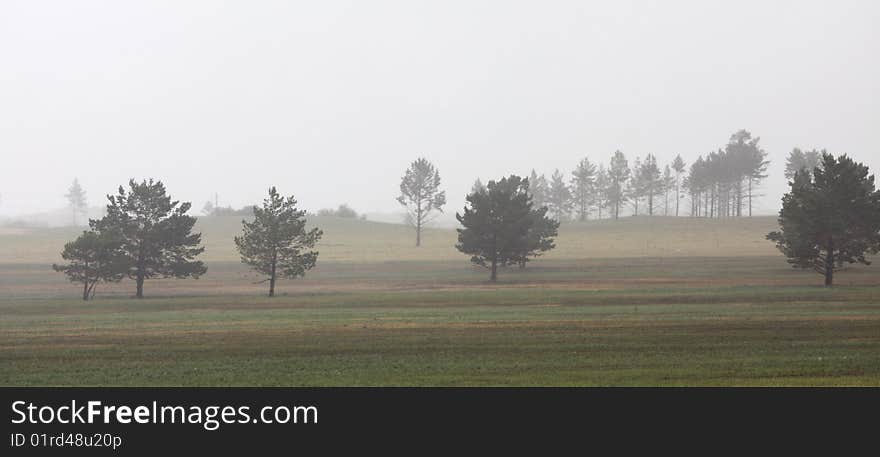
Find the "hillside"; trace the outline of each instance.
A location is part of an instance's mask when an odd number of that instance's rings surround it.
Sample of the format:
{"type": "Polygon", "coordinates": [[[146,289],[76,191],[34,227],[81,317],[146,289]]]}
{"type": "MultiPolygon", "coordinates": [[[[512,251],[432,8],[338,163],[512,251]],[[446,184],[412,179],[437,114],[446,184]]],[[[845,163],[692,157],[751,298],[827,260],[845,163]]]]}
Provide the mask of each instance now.
{"type": "MultiPolygon", "coordinates": [[[[724,220],[714,220],[666,217],[629,217],[617,221],[605,220],[562,225],[555,250],[547,255],[548,259],[613,258],[620,257],[744,256],[777,255],[777,250],[763,237],[777,225],[774,217],[761,217],[724,220]]],[[[454,229],[436,228],[425,230],[422,247],[415,248],[413,230],[405,225],[329,217],[312,217],[309,224],[323,228],[324,236],[319,245],[320,259],[325,261],[381,262],[403,260],[450,260],[464,257],[454,247],[457,235],[454,229]]],[[[0,263],[49,264],[60,260],[59,255],[64,243],[76,237],[82,228],[0,228],[0,263]]],[[[241,229],[240,216],[200,217],[196,229],[201,231],[206,249],[203,258],[207,262],[238,261],[232,239],[241,229]]]]}

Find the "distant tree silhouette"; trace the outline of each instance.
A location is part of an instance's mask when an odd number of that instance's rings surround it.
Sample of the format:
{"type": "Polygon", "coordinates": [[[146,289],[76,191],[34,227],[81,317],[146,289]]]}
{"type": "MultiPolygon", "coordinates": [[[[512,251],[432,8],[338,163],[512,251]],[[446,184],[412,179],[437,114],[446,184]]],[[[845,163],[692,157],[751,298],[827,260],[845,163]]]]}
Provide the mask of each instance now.
{"type": "Polygon", "coordinates": [[[400,188],[400,195],[396,200],[407,209],[406,221],[416,229],[416,246],[421,246],[421,237],[424,226],[432,220],[436,212],[442,212],[442,208],[446,202],[445,192],[440,190],[440,174],[426,158],[419,158],[410,165],[401,181],[400,188]]]}
{"type": "Polygon", "coordinates": [[[88,208],[86,194],[84,190],[79,183],[77,178],[75,178],[65,197],[68,201],[68,205],[72,212],[72,225],[78,225],[78,216],[82,214],[83,218],[87,217],[88,208]]]}
{"type": "Polygon", "coordinates": [[[760,138],[753,138],[748,131],[740,130],[732,135],[726,147],[699,157],[691,166],[689,175],[686,180],[692,201],[692,215],[714,218],[741,216],[747,203],[749,217],[753,212],[753,201],[755,189],[766,176],[766,171],[769,164],[766,153],[759,145],[760,138]]]}
{"type": "Polygon", "coordinates": [[[596,173],[596,176],[594,190],[594,203],[597,213],[597,218],[602,220],[603,214],[603,210],[608,204],[608,191],[610,184],[608,173],[605,168],[604,165],[600,164],[596,173]]]}
{"type": "Polygon", "coordinates": [[[666,165],[663,170],[663,174],[660,180],[661,192],[664,196],[664,216],[669,216],[669,196],[670,192],[675,190],[675,177],[673,176],[671,167],[668,165],[666,165]]]}
{"type": "Polygon", "coordinates": [[[630,169],[627,161],[623,153],[619,150],[614,153],[607,171],[608,183],[606,194],[609,208],[612,212],[613,218],[618,220],[621,206],[627,201],[626,193],[626,188],[630,175],[630,169]]]}
{"type": "Polygon", "coordinates": [[[539,176],[533,168],[528,179],[529,187],[529,192],[532,199],[532,202],[535,207],[539,207],[548,206],[550,197],[550,187],[547,180],[543,174],[539,176]]]}
{"type": "Polygon", "coordinates": [[[563,174],[557,168],[551,176],[550,185],[550,190],[547,205],[554,219],[561,222],[567,220],[572,207],[572,196],[570,191],[565,182],[563,174]]]}
{"type": "Polygon", "coordinates": [[[807,151],[803,151],[798,148],[794,148],[787,158],[785,172],[785,176],[788,181],[793,180],[797,172],[802,171],[807,171],[812,173],[815,168],[821,164],[821,155],[827,152],[825,150],[819,151],[815,150],[807,151]]]}
{"type": "Polygon", "coordinates": [[[657,162],[656,157],[652,154],[648,154],[638,170],[638,186],[641,190],[640,194],[647,198],[648,208],[648,215],[654,216],[654,203],[655,197],[661,193],[663,184],[661,178],[661,172],[657,162]]]}
{"type": "Polygon", "coordinates": [[[678,217],[680,213],[680,202],[682,197],[681,192],[682,176],[686,169],[686,165],[684,161],[680,155],[677,155],[673,162],[672,167],[675,173],[676,208],[675,215],[678,217]]]}
{"type": "Polygon", "coordinates": [[[574,204],[577,213],[578,219],[583,222],[589,218],[590,208],[597,202],[596,193],[596,166],[590,162],[588,158],[583,158],[572,173],[571,186],[572,203],[574,204]]]}

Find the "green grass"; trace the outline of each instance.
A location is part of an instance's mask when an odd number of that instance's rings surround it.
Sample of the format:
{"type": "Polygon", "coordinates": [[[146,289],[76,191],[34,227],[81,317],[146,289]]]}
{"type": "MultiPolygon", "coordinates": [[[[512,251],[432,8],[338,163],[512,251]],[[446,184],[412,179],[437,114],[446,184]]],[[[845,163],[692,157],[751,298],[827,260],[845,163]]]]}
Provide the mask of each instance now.
{"type": "Polygon", "coordinates": [[[791,269],[780,256],[755,248],[768,220],[728,222],[658,219],[650,223],[637,219],[614,224],[606,221],[568,226],[556,252],[523,269],[503,269],[498,285],[486,282],[487,271],[472,267],[447,244],[453,232],[433,231],[425,249],[412,248],[406,227],[350,221],[323,221],[328,234],[318,266],[305,279],[281,282],[278,298],[263,297],[266,287],[237,262],[221,234],[234,231],[236,221],[211,221],[204,228],[213,257],[206,257],[210,272],[199,280],[148,280],[145,300],[133,300],[131,282],[101,288],[96,301],[78,301],[78,289],[48,267],[48,249],[69,234],[62,229],[0,235],[0,253],[18,252],[17,257],[0,259],[0,385],[332,386],[657,385],[783,385],[880,386],[880,276],[873,267],[854,268],[838,275],[839,288],[823,289],[819,276],[791,269]],[[652,238],[658,245],[639,257],[636,247],[611,257],[588,254],[618,236],[631,245],[652,238]],[[691,244],[689,256],[663,254],[672,246],[683,246],[690,237],[725,231],[716,254],[704,241],[691,244]]]}
{"type": "Polygon", "coordinates": [[[32,300],[4,306],[0,385],[636,385],[880,385],[880,307],[876,303],[877,288],[818,290],[812,288],[772,289],[663,290],[606,292],[522,290],[320,294],[275,298],[186,298],[134,300],[102,300],[82,304],[67,300],[32,300]],[[708,296],[713,303],[700,303],[708,296]]]}

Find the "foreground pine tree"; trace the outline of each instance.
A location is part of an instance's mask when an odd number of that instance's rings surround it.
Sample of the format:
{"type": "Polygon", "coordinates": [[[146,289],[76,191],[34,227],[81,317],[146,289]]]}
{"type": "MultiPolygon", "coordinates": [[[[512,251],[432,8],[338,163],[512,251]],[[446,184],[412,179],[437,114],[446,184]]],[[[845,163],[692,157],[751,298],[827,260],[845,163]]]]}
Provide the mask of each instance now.
{"type": "Polygon", "coordinates": [[[870,264],[865,255],[880,253],[880,191],[875,190],[874,177],[865,165],[855,162],[845,155],[835,158],[832,154],[823,153],[819,164],[812,171],[800,170],[795,173],[790,192],[783,197],[783,204],[779,219],[781,230],[770,233],[767,238],[776,243],[780,251],[788,257],[788,262],[797,268],[812,269],[825,277],[825,286],[832,286],[835,272],[845,265],[855,263],[870,264]]]}
{"type": "Polygon", "coordinates": [[[155,278],[197,278],[207,271],[202,261],[193,260],[205,250],[200,246],[201,234],[191,232],[197,219],[186,214],[192,206],[189,202],[172,201],[161,181],[148,180],[138,183],[130,179],[128,192],[120,185],[117,196],[108,196],[107,215],[102,219],[89,221],[93,231],[107,234],[120,242],[120,249],[124,273],[136,282],[136,298],[143,298],[143,288],[145,280],[155,278]]]}
{"type": "Polygon", "coordinates": [[[528,180],[512,175],[499,181],[489,181],[485,191],[471,193],[466,198],[468,205],[464,209],[464,213],[455,216],[464,228],[458,229],[458,242],[455,247],[463,253],[472,255],[471,262],[491,270],[490,281],[497,281],[497,266],[519,264],[530,249],[528,233],[534,222],[528,180]]]}
{"type": "Polygon", "coordinates": [[[262,208],[253,206],[254,218],[252,222],[243,221],[243,235],[234,237],[234,242],[243,262],[259,273],[269,277],[261,282],[269,282],[269,296],[274,298],[277,278],[291,279],[305,275],[306,271],[314,267],[319,253],[311,250],[324,233],[316,228],[306,231],[305,211],[296,209],[297,202],[292,196],[285,198],[278,194],[276,188],[272,186],[269,190],[269,197],[263,201],[262,208]]]}
{"type": "Polygon", "coordinates": [[[101,282],[118,282],[124,277],[126,269],[125,260],[120,251],[121,245],[119,241],[106,234],[90,231],[84,231],[76,240],[66,243],[61,255],[63,259],[70,263],[61,265],[53,263],[52,268],[56,271],[64,273],[71,282],[83,284],[82,300],[88,300],[94,296],[96,285],[101,282]]]}

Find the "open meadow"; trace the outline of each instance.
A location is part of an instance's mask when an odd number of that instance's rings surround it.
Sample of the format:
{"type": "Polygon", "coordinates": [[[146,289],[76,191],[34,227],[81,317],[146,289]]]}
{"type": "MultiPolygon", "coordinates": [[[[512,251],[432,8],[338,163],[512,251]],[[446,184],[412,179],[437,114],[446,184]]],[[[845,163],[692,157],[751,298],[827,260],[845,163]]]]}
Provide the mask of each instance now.
{"type": "Polygon", "coordinates": [[[838,286],[826,290],[817,274],[793,270],[763,235],[775,228],[775,217],[722,220],[679,218],[633,218],[562,225],[555,250],[524,268],[504,268],[497,284],[489,283],[487,271],[470,265],[468,257],[455,250],[456,231],[430,228],[424,235],[422,248],[414,248],[414,234],[407,226],[336,218],[312,218],[324,231],[317,267],[301,279],[279,282],[276,298],[265,297],[266,285],[239,263],[231,238],[240,231],[240,217],[201,217],[195,229],[202,232],[208,273],[197,280],[149,280],[145,287],[145,300],[135,300],[133,282],[99,286],[95,301],[81,302],[78,288],[50,268],[64,245],[82,229],[0,229],[0,385],[178,386],[545,385],[880,385],[880,266],[856,266],[838,275],[838,286]]]}

